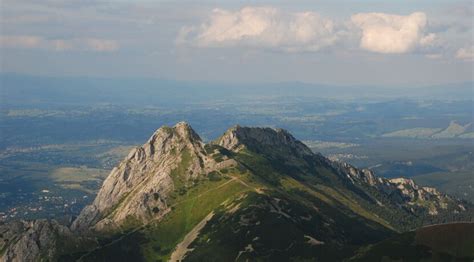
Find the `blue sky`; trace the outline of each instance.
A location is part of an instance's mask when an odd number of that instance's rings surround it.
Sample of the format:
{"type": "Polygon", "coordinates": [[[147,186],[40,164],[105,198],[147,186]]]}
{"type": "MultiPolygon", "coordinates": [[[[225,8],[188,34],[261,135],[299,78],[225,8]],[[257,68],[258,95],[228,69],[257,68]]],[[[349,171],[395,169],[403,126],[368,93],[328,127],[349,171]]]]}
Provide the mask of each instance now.
{"type": "Polygon", "coordinates": [[[4,0],[1,5],[0,38],[1,72],[56,76],[151,77],[185,80],[240,82],[268,82],[295,81],[336,84],[405,85],[420,85],[472,81],[474,56],[473,37],[473,1],[250,1],[112,1],[4,0]]]}

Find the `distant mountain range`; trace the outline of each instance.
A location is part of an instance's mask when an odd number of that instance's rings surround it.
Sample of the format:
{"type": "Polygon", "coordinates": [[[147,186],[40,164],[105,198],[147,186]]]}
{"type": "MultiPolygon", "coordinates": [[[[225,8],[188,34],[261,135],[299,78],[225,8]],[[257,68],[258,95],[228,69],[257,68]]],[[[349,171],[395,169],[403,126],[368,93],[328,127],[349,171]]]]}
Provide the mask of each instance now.
{"type": "Polygon", "coordinates": [[[474,139],[474,127],[472,123],[468,123],[464,125],[459,124],[455,121],[451,121],[448,127],[444,128],[417,128],[405,129],[392,132],[383,135],[383,137],[399,137],[412,138],[435,139],[457,138],[474,139]]]}
{"type": "Polygon", "coordinates": [[[473,82],[428,86],[397,86],[391,87],[369,86],[339,86],[323,84],[313,84],[298,82],[240,84],[208,82],[192,82],[147,78],[102,78],[80,77],[56,77],[34,76],[2,73],[0,77],[0,96],[3,106],[36,105],[81,105],[114,104],[139,105],[143,106],[160,104],[161,105],[181,105],[185,103],[192,103],[221,100],[256,99],[264,97],[304,97],[346,99],[350,100],[359,99],[404,98],[435,99],[472,100],[474,92],[474,86],[473,82]]]}
{"type": "MultiPolygon", "coordinates": [[[[368,169],[361,170],[345,163],[335,162],[315,153],[285,130],[279,129],[235,126],[229,129],[219,138],[209,143],[204,143],[196,132],[186,123],[181,122],[172,127],[164,126],[157,130],[143,146],[133,149],[123,161],[111,171],[92,204],[84,208],[69,228],[52,221],[19,221],[0,225],[0,254],[3,261],[36,261],[41,260],[76,261],[245,261],[249,260],[276,261],[306,260],[329,261],[351,260],[366,261],[410,256],[402,249],[392,255],[382,250],[393,250],[399,246],[406,247],[406,252],[421,249],[416,258],[429,260],[441,255],[449,259],[474,259],[469,238],[457,239],[466,250],[441,249],[436,243],[426,242],[427,237],[414,241],[414,234],[402,233],[430,224],[472,220],[474,216],[474,205],[439,192],[433,188],[419,186],[409,179],[403,178],[388,179],[377,177],[368,169]]],[[[457,225],[459,231],[472,230],[472,222],[457,225]]],[[[432,235],[446,228],[434,227],[432,235]]]]}

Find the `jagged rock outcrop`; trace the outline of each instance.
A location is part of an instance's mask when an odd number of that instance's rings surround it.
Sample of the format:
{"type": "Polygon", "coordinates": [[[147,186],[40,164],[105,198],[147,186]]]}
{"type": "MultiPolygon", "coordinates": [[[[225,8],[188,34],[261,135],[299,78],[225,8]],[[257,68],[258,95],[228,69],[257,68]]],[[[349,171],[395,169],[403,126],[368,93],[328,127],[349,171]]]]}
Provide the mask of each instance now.
{"type": "Polygon", "coordinates": [[[458,200],[440,192],[436,189],[431,187],[423,187],[416,184],[412,179],[404,178],[395,178],[389,179],[378,177],[376,177],[372,171],[367,169],[358,169],[346,163],[333,162],[333,165],[353,183],[360,183],[365,184],[374,188],[379,192],[386,195],[391,201],[401,206],[414,213],[414,206],[427,209],[429,214],[434,216],[438,214],[440,210],[445,210],[448,208],[448,204],[452,204],[454,211],[452,212],[461,212],[465,210],[464,205],[458,200]]]}
{"type": "Polygon", "coordinates": [[[58,245],[62,238],[72,235],[67,227],[60,225],[56,221],[38,220],[34,221],[16,221],[7,223],[0,225],[0,250],[4,251],[0,257],[0,261],[10,262],[37,261],[43,260],[48,261],[52,261],[56,258],[58,245]]]}
{"type": "Polygon", "coordinates": [[[358,169],[355,167],[347,163],[334,161],[330,163],[338,170],[340,174],[345,174],[345,175],[350,181],[354,183],[357,181],[366,183],[372,186],[376,185],[376,184],[381,182],[381,178],[376,178],[372,170],[366,169],[358,169]]]}
{"type": "Polygon", "coordinates": [[[72,226],[72,230],[82,230],[92,227],[96,230],[102,230],[119,226],[125,223],[138,222],[145,222],[152,219],[161,217],[168,212],[168,196],[174,189],[177,183],[186,183],[201,174],[207,172],[204,168],[212,165],[213,160],[207,156],[204,150],[204,145],[200,138],[187,123],[181,122],[172,127],[160,127],[145,144],[132,150],[129,154],[110,174],[104,182],[94,202],[83,210],[72,226]]]}

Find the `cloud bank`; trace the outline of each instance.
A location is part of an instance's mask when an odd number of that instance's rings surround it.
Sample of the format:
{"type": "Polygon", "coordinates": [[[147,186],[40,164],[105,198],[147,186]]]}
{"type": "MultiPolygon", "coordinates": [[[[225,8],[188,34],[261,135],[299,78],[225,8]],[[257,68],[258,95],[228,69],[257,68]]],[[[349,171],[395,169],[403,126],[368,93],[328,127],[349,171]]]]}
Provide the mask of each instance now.
{"type": "Polygon", "coordinates": [[[184,27],[182,28],[177,40],[178,43],[192,43],[201,47],[212,47],[235,46],[241,45],[252,47],[267,48],[291,52],[304,51],[316,51],[335,44],[339,37],[339,33],[333,21],[329,19],[325,18],[314,12],[306,12],[286,13],[282,12],[278,9],[270,7],[246,7],[234,12],[221,9],[214,9],[209,17],[208,21],[198,26],[184,27]]]}
{"type": "Polygon", "coordinates": [[[351,22],[362,30],[362,35],[360,41],[360,47],[366,50],[379,53],[406,53],[414,50],[415,48],[429,46],[433,43],[436,37],[434,33],[426,34],[424,33],[427,22],[427,18],[425,14],[421,12],[416,12],[406,16],[395,15],[382,13],[361,13],[351,16],[351,22]]]}
{"type": "Polygon", "coordinates": [[[245,7],[236,11],[232,11],[221,9],[214,9],[203,23],[196,25],[182,27],[175,42],[181,45],[185,44],[200,47],[226,47],[241,46],[291,52],[312,52],[345,47],[351,50],[360,49],[371,52],[387,54],[400,54],[414,52],[432,52],[438,39],[436,34],[428,32],[428,20],[426,14],[422,12],[415,12],[406,16],[383,13],[361,13],[355,14],[345,21],[336,21],[330,18],[324,17],[315,12],[288,12],[272,7],[245,7]]]}
{"type": "Polygon", "coordinates": [[[0,36],[0,48],[13,48],[36,49],[44,49],[58,51],[82,51],[105,52],[113,52],[119,50],[119,44],[114,40],[95,38],[84,38],[62,39],[45,39],[44,37],[31,35],[7,35],[5,36],[0,36]]]}

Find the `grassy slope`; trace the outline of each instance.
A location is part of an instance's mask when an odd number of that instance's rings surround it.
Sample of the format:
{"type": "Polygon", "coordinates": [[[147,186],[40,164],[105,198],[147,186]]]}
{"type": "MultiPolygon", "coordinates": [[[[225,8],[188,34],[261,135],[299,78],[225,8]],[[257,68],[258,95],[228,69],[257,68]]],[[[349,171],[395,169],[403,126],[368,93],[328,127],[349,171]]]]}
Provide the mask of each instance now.
{"type": "Polygon", "coordinates": [[[474,258],[474,223],[455,223],[451,224],[438,225],[421,228],[416,231],[412,231],[397,235],[374,245],[370,245],[360,249],[357,254],[350,261],[447,261],[472,261],[474,258]]]}
{"type": "Polygon", "coordinates": [[[144,257],[149,261],[163,260],[164,261],[168,259],[175,246],[181,241],[183,237],[207,215],[225,201],[249,189],[239,183],[235,180],[230,181],[225,180],[218,182],[206,182],[198,188],[189,192],[186,199],[178,203],[174,206],[173,211],[163,220],[153,225],[152,224],[145,234],[149,242],[143,245],[144,257]]]}
{"type": "MultiPolygon", "coordinates": [[[[129,257],[135,260],[164,261],[168,259],[175,247],[184,237],[193,228],[212,211],[216,214],[204,228],[192,245],[195,249],[187,257],[192,260],[214,259],[224,261],[258,256],[264,259],[298,259],[318,257],[322,259],[349,257],[359,246],[379,241],[393,234],[391,221],[376,215],[372,209],[375,205],[358,193],[357,189],[343,183],[330,168],[301,161],[287,163],[260,155],[250,151],[245,151],[231,156],[241,163],[239,167],[207,175],[203,174],[199,180],[185,181],[181,177],[192,159],[185,150],[181,154],[181,163],[172,173],[176,187],[170,201],[171,211],[160,223],[152,223],[130,235],[89,255],[87,259],[93,261],[116,256],[118,260],[129,257]],[[321,245],[310,245],[307,235],[325,243],[321,245]],[[258,188],[265,188],[262,194],[253,193],[258,188]],[[229,213],[229,204],[236,209],[229,213]]],[[[384,210],[391,207],[375,207],[384,210]]]]}
{"type": "Polygon", "coordinates": [[[194,244],[194,250],[188,256],[189,261],[200,261],[204,260],[225,261],[252,259],[258,258],[271,261],[287,261],[291,259],[340,259],[352,253],[355,247],[360,244],[387,237],[391,233],[379,225],[368,220],[352,217],[334,207],[308,195],[300,195],[295,191],[284,192],[266,189],[265,194],[258,194],[251,192],[244,198],[229,204],[227,208],[221,207],[213,218],[205,227],[194,244]],[[324,243],[320,245],[312,245],[305,236],[308,236],[324,243]],[[233,209],[236,205],[240,208],[233,209]]]}
{"type": "MultiPolygon", "coordinates": [[[[226,208],[221,206],[214,217],[205,227],[197,240],[193,243],[195,249],[186,257],[192,261],[210,260],[218,261],[243,260],[257,257],[266,260],[308,259],[318,257],[323,259],[336,258],[342,258],[353,252],[354,246],[390,236],[389,223],[375,216],[347,196],[328,187],[314,186],[315,181],[301,182],[289,176],[284,172],[284,168],[275,169],[275,164],[260,155],[245,151],[235,157],[240,161],[252,172],[251,180],[267,188],[262,194],[249,193],[246,198],[240,199],[226,208]],[[306,235],[322,241],[326,244],[316,246],[309,244],[306,235]],[[240,208],[233,210],[236,205],[240,208]],[[345,247],[341,248],[342,243],[345,247]]],[[[317,172],[331,172],[328,170],[320,170],[317,172]]]]}

